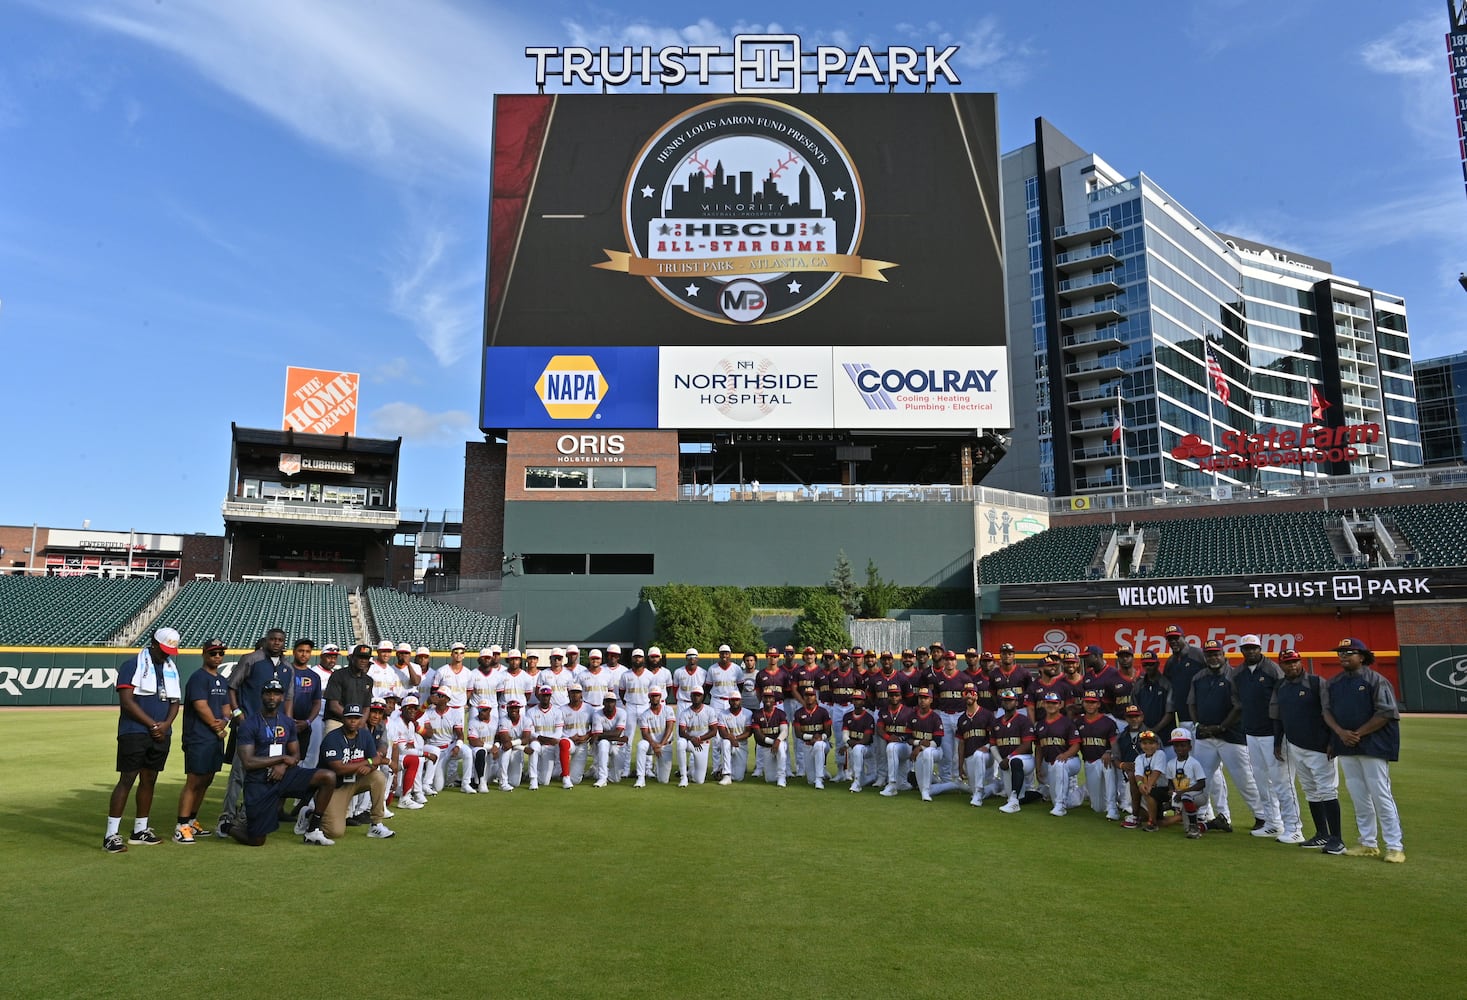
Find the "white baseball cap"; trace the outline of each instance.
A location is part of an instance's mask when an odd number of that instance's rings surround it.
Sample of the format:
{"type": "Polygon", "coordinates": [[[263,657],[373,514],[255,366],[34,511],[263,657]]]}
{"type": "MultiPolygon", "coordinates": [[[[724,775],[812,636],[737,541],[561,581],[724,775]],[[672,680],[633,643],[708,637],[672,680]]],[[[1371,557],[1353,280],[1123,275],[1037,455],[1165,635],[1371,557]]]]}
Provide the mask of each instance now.
{"type": "Polygon", "coordinates": [[[169,627],[163,627],[156,630],[153,634],[152,639],[166,655],[172,656],[177,654],[181,640],[180,634],[176,629],[169,627]]]}
{"type": "Polygon", "coordinates": [[[594,660],[603,658],[600,649],[591,649],[588,654],[588,658],[594,660]]]}
{"type": "Polygon", "coordinates": [[[606,649],[607,654],[621,654],[622,651],[620,645],[614,643],[607,646],[606,649]]]}
{"type": "Polygon", "coordinates": [[[686,652],[686,656],[695,658],[700,655],[697,649],[689,647],[686,652]]]}
{"type": "Polygon", "coordinates": [[[328,643],[322,647],[321,652],[323,655],[329,653],[335,653],[339,654],[340,650],[338,645],[334,643],[328,643]]]}
{"type": "Polygon", "coordinates": [[[1262,647],[1262,643],[1259,634],[1250,633],[1241,636],[1238,642],[1240,648],[1251,645],[1254,646],[1262,647]]]}
{"type": "Polygon", "coordinates": [[[571,644],[565,647],[567,655],[572,652],[579,653],[579,647],[575,644],[571,644]]]}
{"type": "Polygon", "coordinates": [[[665,693],[661,686],[654,686],[649,689],[648,695],[656,694],[661,698],[665,693]]]}
{"type": "Polygon", "coordinates": [[[662,652],[658,646],[651,646],[647,652],[647,656],[661,656],[662,652]]]}
{"type": "Polygon", "coordinates": [[[450,651],[466,650],[467,648],[466,644],[461,641],[455,641],[450,647],[450,651]]]}
{"type": "Polygon", "coordinates": [[[718,648],[718,652],[721,653],[732,652],[731,647],[727,644],[721,644],[718,648]]]}
{"type": "Polygon", "coordinates": [[[395,646],[389,639],[383,639],[378,643],[377,648],[379,651],[386,650],[394,650],[395,646]]]}
{"type": "Polygon", "coordinates": [[[397,645],[396,650],[398,652],[402,652],[413,653],[413,648],[409,643],[403,642],[397,645]]]}
{"type": "Polygon", "coordinates": [[[487,647],[489,655],[497,655],[503,652],[502,648],[496,644],[492,644],[487,647]]]}
{"type": "Polygon", "coordinates": [[[480,650],[478,654],[480,658],[488,658],[493,656],[496,651],[494,647],[485,647],[480,650]]]}
{"type": "Polygon", "coordinates": [[[506,659],[513,659],[522,658],[521,650],[511,648],[505,656],[506,659]]]}
{"type": "Polygon", "coordinates": [[[631,655],[634,657],[644,656],[645,654],[643,649],[639,647],[634,648],[631,655]]]}
{"type": "Polygon", "coordinates": [[[551,649],[549,656],[554,657],[559,657],[564,658],[566,654],[566,650],[561,647],[555,647],[551,649]]]}
{"type": "Polygon", "coordinates": [[[567,691],[585,692],[583,686],[578,682],[573,682],[568,686],[567,691]]]}

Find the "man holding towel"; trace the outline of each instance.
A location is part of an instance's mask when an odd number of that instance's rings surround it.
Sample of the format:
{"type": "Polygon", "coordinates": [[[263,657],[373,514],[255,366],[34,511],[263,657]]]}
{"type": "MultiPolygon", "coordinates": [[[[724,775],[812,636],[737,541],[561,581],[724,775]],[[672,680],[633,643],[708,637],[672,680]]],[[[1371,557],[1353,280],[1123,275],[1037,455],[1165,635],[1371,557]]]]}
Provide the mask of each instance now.
{"type": "Polygon", "coordinates": [[[154,845],[162,842],[150,827],[149,818],[157,777],[167,763],[171,740],[171,726],[180,709],[182,693],[178,671],[173,658],[177,653],[181,635],[173,628],[164,627],[156,630],[149,644],[134,658],[123,662],[118,669],[117,687],[120,704],[116,766],[120,777],[111,795],[103,848],[109,853],[125,853],[129,845],[154,845]],[[134,783],[138,784],[134,829],[125,843],[120,833],[121,819],[134,783]]]}

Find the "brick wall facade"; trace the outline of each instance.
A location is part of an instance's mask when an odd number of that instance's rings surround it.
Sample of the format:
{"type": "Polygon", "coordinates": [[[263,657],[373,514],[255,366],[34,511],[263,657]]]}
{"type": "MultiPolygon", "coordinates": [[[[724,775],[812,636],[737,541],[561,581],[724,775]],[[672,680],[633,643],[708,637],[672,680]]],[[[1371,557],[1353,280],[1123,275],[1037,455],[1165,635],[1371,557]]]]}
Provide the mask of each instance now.
{"type": "Polygon", "coordinates": [[[198,574],[212,575],[216,579],[223,579],[223,568],[224,538],[220,535],[189,535],[183,537],[180,577],[180,583],[185,584],[195,579],[198,574]]]}
{"type": "Polygon", "coordinates": [[[1393,606],[1399,645],[1424,645],[1467,644],[1467,601],[1452,600],[1448,601],[1400,601],[1393,606]]]}
{"type": "Polygon", "coordinates": [[[44,527],[36,529],[35,540],[36,548],[34,553],[26,553],[32,544],[32,526],[0,526],[0,549],[4,550],[0,557],[0,566],[8,570],[13,567],[22,568],[29,566],[39,569],[44,569],[44,552],[48,536],[48,529],[44,527]]]}
{"type": "Polygon", "coordinates": [[[677,431],[604,431],[600,432],[520,431],[510,433],[505,476],[505,499],[513,501],[581,502],[676,501],[678,494],[679,451],[677,431]],[[655,469],[656,485],[654,490],[525,489],[527,467],[590,468],[615,466],[651,467],[655,469]]]}
{"type": "Polygon", "coordinates": [[[502,569],[504,541],[504,512],[507,446],[496,442],[471,441],[466,444],[464,472],[463,532],[461,539],[460,574],[463,579],[482,579],[497,575],[502,569]]]}

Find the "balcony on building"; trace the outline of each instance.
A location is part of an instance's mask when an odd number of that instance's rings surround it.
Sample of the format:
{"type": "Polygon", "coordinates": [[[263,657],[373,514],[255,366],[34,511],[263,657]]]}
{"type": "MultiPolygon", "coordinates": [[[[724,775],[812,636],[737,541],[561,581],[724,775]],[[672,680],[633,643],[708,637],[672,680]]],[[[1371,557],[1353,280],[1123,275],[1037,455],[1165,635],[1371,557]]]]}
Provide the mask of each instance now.
{"type": "Polygon", "coordinates": [[[1090,298],[1112,294],[1121,290],[1122,286],[1115,269],[1106,269],[1089,274],[1084,274],[1064,279],[1058,282],[1057,291],[1061,298],[1072,301],[1082,298],[1090,298]]]}
{"type": "Polygon", "coordinates": [[[1119,233],[1107,222],[1092,224],[1087,222],[1057,227],[1054,231],[1053,237],[1056,248],[1068,249],[1112,239],[1119,233]]]}
{"type": "Polygon", "coordinates": [[[396,530],[399,524],[398,511],[394,508],[335,503],[316,503],[286,499],[230,498],[222,503],[222,513],[226,522],[261,524],[310,525],[325,527],[352,527],[396,530]]]}
{"type": "Polygon", "coordinates": [[[1114,241],[1109,241],[1096,245],[1084,246],[1058,253],[1054,259],[1056,268],[1060,273],[1067,274],[1085,270],[1094,270],[1114,266],[1120,259],[1114,241]]]}
{"type": "Polygon", "coordinates": [[[1118,299],[1112,297],[1075,306],[1062,307],[1059,312],[1059,317],[1062,322],[1071,325],[1095,324],[1099,325],[1116,321],[1126,316],[1126,305],[1118,299]]]}

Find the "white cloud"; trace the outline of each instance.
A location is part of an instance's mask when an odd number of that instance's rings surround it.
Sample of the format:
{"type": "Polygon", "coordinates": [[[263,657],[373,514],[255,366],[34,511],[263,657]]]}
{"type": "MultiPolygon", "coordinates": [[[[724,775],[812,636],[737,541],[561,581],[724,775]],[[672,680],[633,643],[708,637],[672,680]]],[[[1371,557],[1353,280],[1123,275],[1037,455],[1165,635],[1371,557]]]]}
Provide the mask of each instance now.
{"type": "Polygon", "coordinates": [[[368,418],[369,435],[373,437],[386,438],[401,437],[416,444],[436,444],[460,442],[477,432],[477,428],[469,414],[456,409],[432,414],[416,404],[398,401],[387,404],[373,411],[368,418]]]}
{"type": "Polygon", "coordinates": [[[1455,132],[1453,103],[1447,75],[1448,67],[1443,40],[1445,23],[1440,18],[1430,17],[1403,23],[1386,34],[1363,45],[1359,54],[1361,62],[1370,71],[1397,79],[1404,107],[1403,116],[1406,124],[1427,149],[1442,154],[1454,148],[1448,137],[1455,132]]]}
{"type": "Polygon", "coordinates": [[[103,0],[82,8],[57,7],[56,12],[175,55],[209,81],[312,142],[397,175],[481,173],[489,155],[489,101],[496,89],[522,89],[523,40],[529,35],[517,17],[492,7],[478,7],[471,13],[443,0],[417,0],[410,4],[374,4],[332,0],[253,0],[249,3],[218,3],[211,0],[103,0]]]}
{"type": "Polygon", "coordinates": [[[407,321],[441,366],[450,367],[462,360],[482,337],[483,279],[483,250],[464,251],[447,226],[424,225],[391,266],[390,308],[394,314],[407,321]]]}

